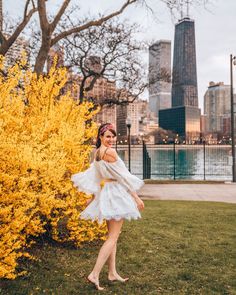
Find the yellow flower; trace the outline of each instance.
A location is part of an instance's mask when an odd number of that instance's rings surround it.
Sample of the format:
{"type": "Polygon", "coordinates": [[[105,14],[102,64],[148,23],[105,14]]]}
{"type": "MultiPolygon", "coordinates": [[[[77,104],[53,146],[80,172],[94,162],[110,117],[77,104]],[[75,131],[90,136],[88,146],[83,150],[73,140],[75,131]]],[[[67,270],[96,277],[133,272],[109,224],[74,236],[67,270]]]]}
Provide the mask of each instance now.
{"type": "MultiPolygon", "coordinates": [[[[8,69],[8,75],[4,78],[0,73],[0,225],[0,278],[14,279],[18,275],[15,270],[17,266],[18,260],[21,256],[27,256],[27,249],[33,244],[27,240],[31,236],[38,236],[44,233],[46,229],[51,228],[49,234],[54,239],[61,242],[71,241],[77,246],[95,239],[103,239],[106,234],[106,224],[101,225],[79,219],[79,214],[84,208],[87,199],[86,195],[77,191],[70,179],[70,175],[87,168],[89,156],[92,147],[89,143],[96,133],[97,125],[93,122],[89,125],[85,123],[93,117],[97,111],[89,111],[93,108],[91,103],[84,103],[80,105],[74,100],[70,92],[66,91],[67,74],[66,69],[57,69],[53,66],[48,75],[39,77],[30,70],[22,70],[25,61],[23,59],[21,64],[17,64],[8,69]]],[[[4,58],[0,56],[0,69],[7,71],[4,67],[4,58]]]]}

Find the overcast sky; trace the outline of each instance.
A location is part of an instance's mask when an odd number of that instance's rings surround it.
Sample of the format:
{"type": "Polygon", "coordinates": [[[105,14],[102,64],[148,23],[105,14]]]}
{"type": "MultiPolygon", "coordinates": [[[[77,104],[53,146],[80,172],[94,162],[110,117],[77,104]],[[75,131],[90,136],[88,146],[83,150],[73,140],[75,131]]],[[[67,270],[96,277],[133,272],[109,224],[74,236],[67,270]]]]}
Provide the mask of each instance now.
{"type": "MultiPolygon", "coordinates": [[[[203,96],[207,88],[209,81],[213,81],[217,82],[222,81],[226,84],[229,84],[229,56],[231,53],[236,55],[236,0],[210,0],[211,4],[206,9],[199,7],[190,8],[190,17],[195,20],[196,45],[197,55],[198,88],[199,94],[199,106],[203,109],[203,96]]],[[[142,40],[151,40],[168,39],[172,41],[172,52],[173,50],[174,26],[175,20],[171,17],[167,7],[158,0],[148,0],[148,3],[152,5],[155,17],[143,7],[130,6],[122,17],[127,18],[140,24],[142,31],[138,37],[142,40]]],[[[120,6],[125,0],[87,0],[85,1],[73,0],[81,5],[81,14],[85,13],[89,10],[91,14],[102,13],[108,13],[120,6]]],[[[25,0],[3,0],[3,7],[5,13],[8,10],[9,14],[21,16],[25,0]]],[[[62,0],[49,0],[48,4],[51,11],[56,11],[62,0]]],[[[146,53],[146,62],[148,59],[148,53],[146,53]]],[[[236,69],[234,72],[236,77],[236,69]]],[[[236,86],[236,78],[234,81],[236,86]]]]}

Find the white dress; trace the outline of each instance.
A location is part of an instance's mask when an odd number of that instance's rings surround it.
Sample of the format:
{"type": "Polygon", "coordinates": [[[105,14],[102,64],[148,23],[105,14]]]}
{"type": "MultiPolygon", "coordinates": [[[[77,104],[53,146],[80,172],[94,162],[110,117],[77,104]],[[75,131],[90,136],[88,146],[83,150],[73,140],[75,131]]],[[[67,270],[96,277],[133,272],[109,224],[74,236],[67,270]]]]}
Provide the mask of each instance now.
{"type": "Polygon", "coordinates": [[[85,219],[97,220],[101,224],[104,220],[116,219],[114,220],[127,219],[129,220],[141,218],[141,216],[136,203],[130,193],[138,190],[143,186],[144,182],[140,179],[129,172],[121,158],[120,157],[114,162],[106,162],[105,160],[93,161],[89,168],[83,172],[77,173],[72,175],[71,178],[74,186],[78,188],[78,190],[87,194],[94,194],[95,196],[94,200],[80,213],[80,218],[85,219]],[[100,184],[103,179],[112,179],[116,181],[106,182],[105,183],[102,189],[100,184]]]}

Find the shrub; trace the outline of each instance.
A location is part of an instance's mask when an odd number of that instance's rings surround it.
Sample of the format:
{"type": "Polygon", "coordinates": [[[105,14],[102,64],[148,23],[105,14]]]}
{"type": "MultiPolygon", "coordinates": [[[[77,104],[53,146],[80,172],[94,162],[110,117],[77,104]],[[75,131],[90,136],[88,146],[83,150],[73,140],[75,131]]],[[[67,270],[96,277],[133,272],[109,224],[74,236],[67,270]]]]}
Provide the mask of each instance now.
{"type": "MultiPolygon", "coordinates": [[[[70,242],[77,246],[84,242],[105,238],[106,230],[105,224],[101,225],[79,219],[79,214],[86,204],[87,196],[77,191],[70,179],[71,174],[83,170],[88,167],[91,148],[90,141],[95,134],[97,127],[92,118],[96,112],[91,103],[86,102],[80,105],[72,97],[71,93],[63,91],[67,78],[67,72],[64,68],[57,69],[53,66],[48,75],[38,77],[30,70],[24,70],[24,61],[7,69],[7,75],[0,74],[0,226],[0,277],[4,278],[13,279],[18,275],[23,273],[17,272],[18,258],[24,256],[30,257],[27,251],[34,241],[33,237],[38,237],[46,232],[53,239],[60,242],[70,242]]],[[[3,58],[0,58],[0,70],[5,71],[3,58]]]]}

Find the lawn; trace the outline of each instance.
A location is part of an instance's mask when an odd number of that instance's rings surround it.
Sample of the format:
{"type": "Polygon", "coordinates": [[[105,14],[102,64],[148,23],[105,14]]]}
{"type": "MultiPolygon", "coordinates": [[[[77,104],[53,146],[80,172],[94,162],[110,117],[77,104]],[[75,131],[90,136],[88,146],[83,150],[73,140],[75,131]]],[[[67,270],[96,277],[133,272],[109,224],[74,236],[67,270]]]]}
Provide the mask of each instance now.
{"type": "MultiPolygon", "coordinates": [[[[146,208],[142,214],[143,218],[137,221],[125,222],[118,244],[117,263],[121,275],[130,276],[130,281],[125,284],[119,283],[107,283],[107,266],[103,269],[100,280],[102,286],[106,286],[106,291],[99,292],[105,294],[129,295],[162,294],[236,294],[236,205],[230,204],[207,202],[166,201],[145,201],[146,208]]],[[[0,294],[24,295],[36,294],[65,295],[96,294],[97,292],[86,282],[85,278],[94,264],[98,250],[102,242],[98,242],[87,245],[80,249],[76,249],[46,242],[34,246],[32,251],[39,260],[22,263],[22,268],[28,270],[28,275],[12,281],[1,280],[0,294]]]]}

